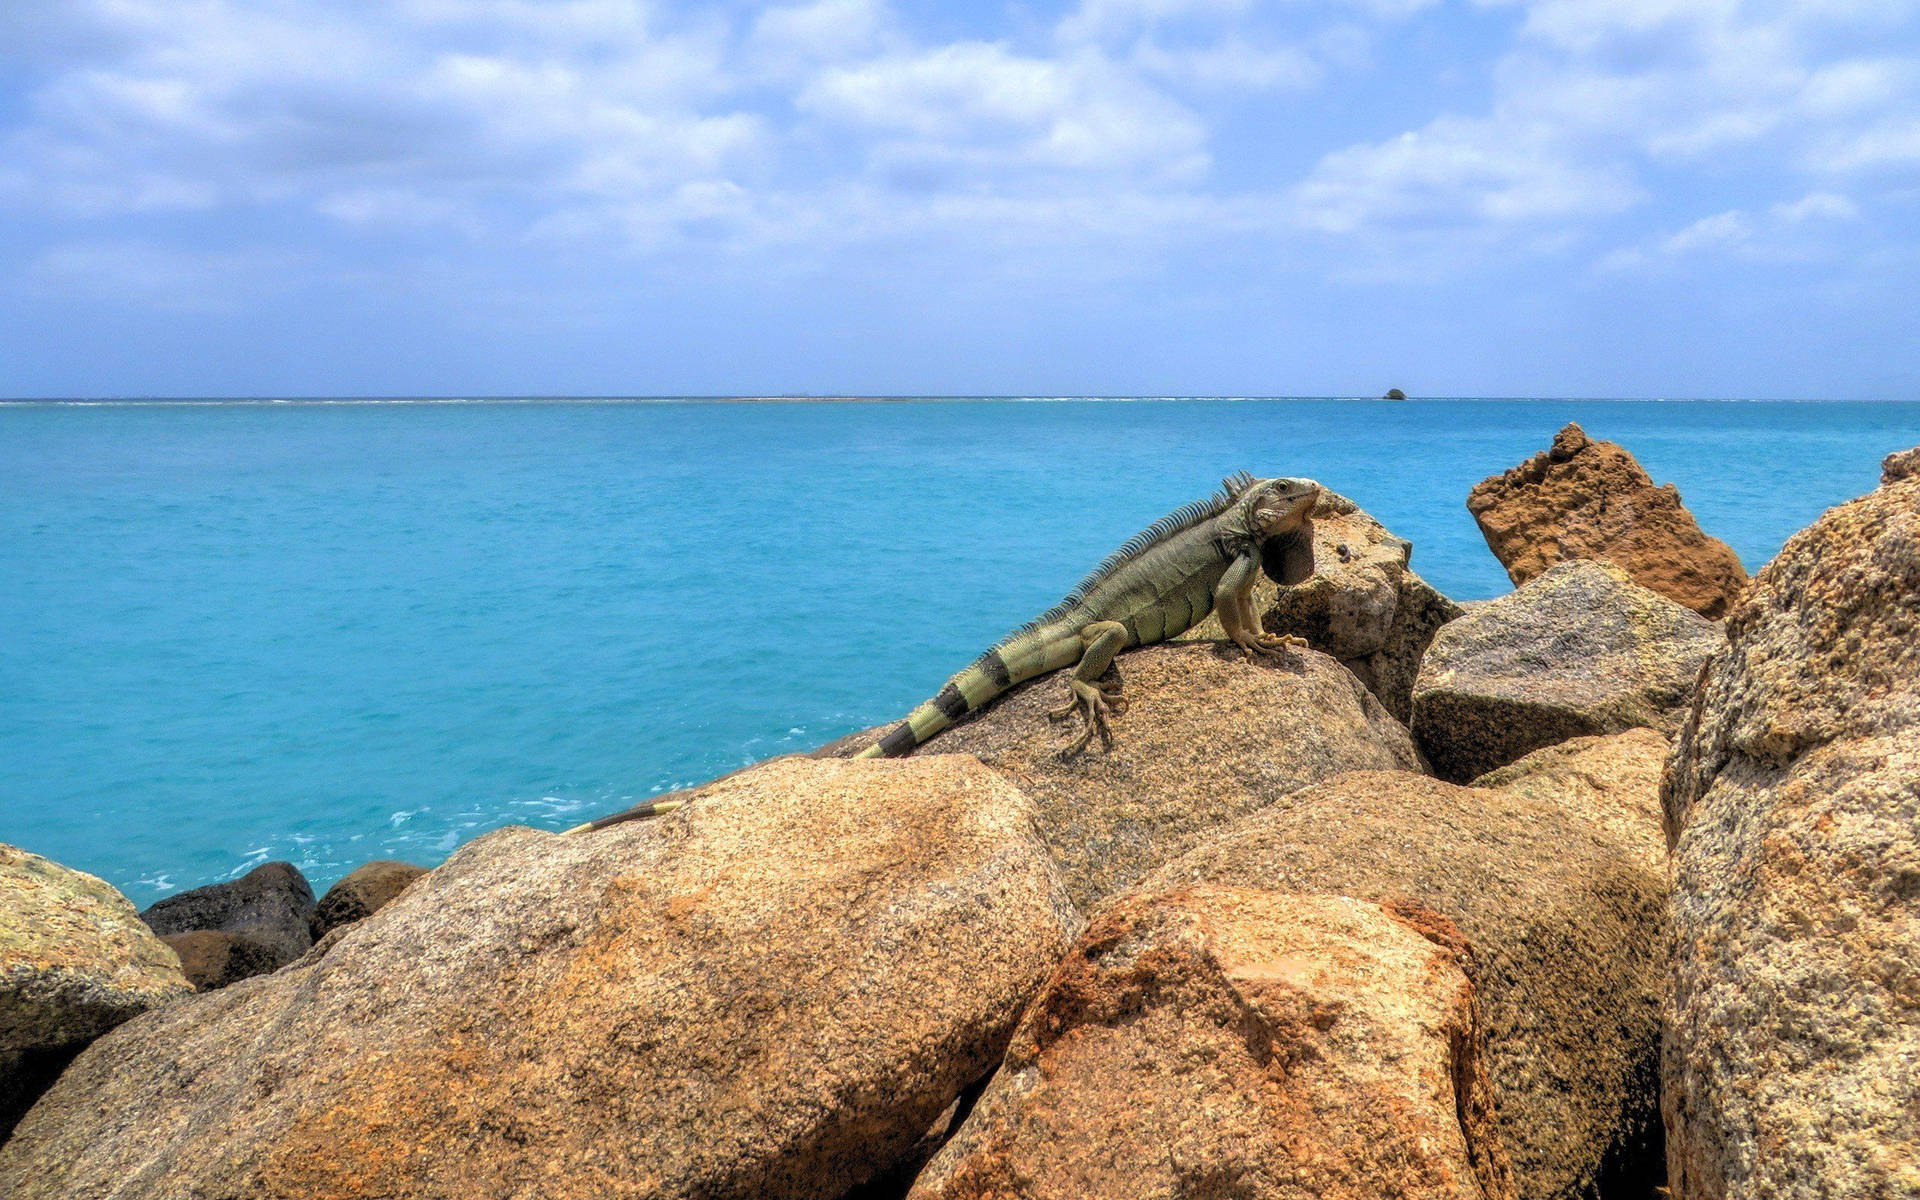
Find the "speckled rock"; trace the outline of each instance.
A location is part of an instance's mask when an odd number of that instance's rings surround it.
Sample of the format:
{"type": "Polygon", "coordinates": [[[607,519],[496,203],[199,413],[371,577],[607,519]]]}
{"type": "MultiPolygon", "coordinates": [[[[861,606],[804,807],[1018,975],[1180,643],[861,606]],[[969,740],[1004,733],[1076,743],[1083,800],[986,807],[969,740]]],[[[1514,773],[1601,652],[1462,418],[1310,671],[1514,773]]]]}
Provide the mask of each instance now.
{"type": "Polygon", "coordinates": [[[375,860],[362,865],[334,884],[320,900],[309,920],[313,940],[317,942],[332,930],[366,918],[396,897],[412,882],[427,872],[427,868],[396,860],[375,860]]]}
{"type": "Polygon", "coordinates": [[[1444,919],[1422,912],[1406,920],[1357,900],[1224,887],[1201,887],[1173,893],[1122,898],[1095,920],[1022,1021],[1003,1065],[960,1130],[917,1179],[909,1200],[1180,1200],[1207,1195],[1252,1200],[1504,1200],[1511,1195],[1503,1153],[1490,1123],[1481,1038],[1461,940],[1444,919]]]}
{"type": "Polygon", "coordinates": [[[314,944],[309,922],[315,904],[311,886],[296,867],[284,861],[260,865],[240,878],[179,893],[159,901],[139,914],[149,927],[164,936],[200,931],[219,931],[246,937],[252,945],[264,950],[271,971],[302,956],[314,944]]]}
{"type": "MultiPolygon", "coordinates": [[[[1085,905],[1111,894],[1236,818],[1316,781],[1353,768],[1420,769],[1422,764],[1405,729],[1337,661],[1312,650],[1293,651],[1283,661],[1249,661],[1231,644],[1164,644],[1125,653],[1116,661],[1129,707],[1113,723],[1116,747],[1062,761],[1056,752],[1065,735],[1045,714],[1060,705],[1064,683],[1052,676],[1022,687],[919,749],[918,754],[968,752],[1001,771],[1035,801],[1039,826],[1063,868],[1076,902],[1085,905]]],[[[885,729],[837,742],[828,752],[850,755],[885,729]]]]}
{"type": "Polygon", "coordinates": [[[1648,1195],[1660,1174],[1658,1100],[1659,998],[1665,981],[1660,949],[1666,878],[1657,791],[1667,743],[1653,731],[1637,730],[1537,752],[1494,777],[1497,786],[1467,788],[1404,772],[1357,772],[1313,786],[1244,819],[1208,843],[1157,870],[1138,886],[1143,893],[1208,883],[1350,897],[1385,904],[1409,899],[1456,922],[1476,952],[1468,968],[1482,1005],[1497,1126],[1512,1162],[1515,1194],[1539,1200],[1648,1195]]]}
{"type": "Polygon", "coordinates": [[[1680,725],[1704,661],[1724,641],[1720,626],[1630,581],[1618,566],[1581,560],[1561,564],[1517,591],[1478,606],[1440,630],[1421,665],[1414,693],[1413,734],[1439,777],[1462,783],[1535,750],[1570,739],[1647,726],[1671,735],[1680,725]]]}
{"type": "MultiPolygon", "coordinates": [[[[1257,582],[1254,605],[1267,631],[1303,637],[1314,647],[1342,661],[1401,722],[1410,720],[1412,689],[1420,660],[1439,626],[1459,615],[1462,610],[1410,570],[1411,543],[1390,533],[1349,499],[1324,490],[1313,514],[1315,572],[1302,584],[1283,588],[1264,575],[1257,582]]],[[[1182,640],[1225,640],[1217,616],[1211,616],[1182,640]]]]}
{"type": "Polygon", "coordinates": [[[185,996],[191,989],[174,954],[140,921],[132,903],[106,882],[10,845],[0,844],[0,1141],[87,1042],[145,1010],[185,996]]]}
{"type": "Polygon", "coordinates": [[[475,840],[372,917],[338,932],[300,964],[144,1015],[86,1050],[0,1150],[0,1194],[15,1200],[67,1197],[423,1200],[428,1197],[837,1198],[905,1153],[946,1106],[997,1062],[1023,1007],[1070,944],[1078,922],[1032,825],[1031,805],[1001,777],[963,755],[890,762],[777,761],[711,786],[674,815],[569,837],[510,827],[475,840]]]}
{"type": "Polygon", "coordinates": [[[1657,487],[1629,452],[1615,443],[1591,441],[1579,426],[1571,423],[1558,433],[1549,449],[1501,475],[1484,480],[1472,490],[1467,503],[1489,545],[1516,585],[1527,583],[1560,562],[1581,559],[1609,560],[1625,569],[1635,582],[1710,618],[1722,617],[1748,584],[1744,567],[1728,545],[1703,533],[1672,484],[1657,487]]]}
{"type": "Polygon", "coordinates": [[[1920,1196],[1920,473],[1920,456],[1890,458],[1883,487],[1836,509],[1788,541],[1728,618],[1729,648],[1712,663],[1696,709],[1676,744],[1663,794],[1674,847],[1673,966],[1665,1076],[1671,1179],[1679,1200],[1920,1196]]]}

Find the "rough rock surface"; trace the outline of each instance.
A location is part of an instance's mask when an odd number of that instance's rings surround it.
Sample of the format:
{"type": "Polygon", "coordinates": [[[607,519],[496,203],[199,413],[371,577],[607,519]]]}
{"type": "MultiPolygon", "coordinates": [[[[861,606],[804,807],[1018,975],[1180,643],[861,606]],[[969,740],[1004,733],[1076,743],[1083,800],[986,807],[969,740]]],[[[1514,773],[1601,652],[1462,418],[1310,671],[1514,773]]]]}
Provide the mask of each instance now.
{"type": "Polygon", "coordinates": [[[163,899],[139,914],[149,927],[164,936],[199,931],[219,931],[245,936],[268,952],[274,970],[303,955],[314,943],[308,922],[315,905],[311,887],[296,867],[284,861],[260,865],[241,878],[184,892],[163,899]]]}
{"type": "MultiPolygon", "coordinates": [[[[1166,644],[1133,651],[1116,660],[1129,706],[1113,723],[1115,746],[1063,761],[1057,755],[1064,731],[1045,716],[1062,702],[1062,679],[1047,677],[1021,688],[920,748],[919,754],[971,753],[1001,771],[1035,801],[1039,826],[1061,864],[1076,902],[1085,905],[1111,894],[1236,818],[1308,784],[1353,768],[1420,769],[1420,760],[1405,729],[1338,662],[1311,650],[1292,651],[1285,660],[1252,662],[1229,644],[1166,644]]],[[[840,742],[827,751],[849,755],[879,735],[884,728],[840,742]]]]}
{"type": "Polygon", "coordinates": [[[1408,899],[1455,921],[1475,950],[1468,968],[1482,1005],[1497,1125],[1513,1165],[1515,1194],[1534,1199],[1648,1195],[1660,1172],[1658,1100],[1659,1000],[1665,980],[1660,948],[1666,874],[1657,795],[1666,742],[1653,731],[1636,730],[1540,751],[1493,777],[1498,786],[1467,788],[1408,773],[1356,772],[1309,788],[1244,819],[1212,841],[1159,869],[1138,885],[1143,892],[1210,883],[1349,897],[1386,904],[1408,899]]]}
{"type": "Polygon", "coordinates": [[[253,976],[270,973],[284,964],[273,946],[247,934],[236,934],[218,930],[197,930],[186,933],[167,935],[161,939],[178,957],[183,971],[196,990],[211,991],[253,976]]]}
{"type": "MultiPolygon", "coordinates": [[[[1410,570],[1411,543],[1393,535],[1348,498],[1324,490],[1313,513],[1315,574],[1302,584],[1283,588],[1264,575],[1257,582],[1253,605],[1267,631],[1304,637],[1313,647],[1342,660],[1401,722],[1410,721],[1412,689],[1420,660],[1439,626],[1459,615],[1462,610],[1410,570]]],[[[1225,640],[1217,616],[1211,616],[1182,640],[1225,640]]]]}
{"type": "Polygon", "coordinates": [[[1885,1197],[1920,1194],[1920,477],[1894,456],[1878,491],[1834,509],[1786,543],[1728,619],[1729,649],[1713,661],[1697,707],[1677,742],[1663,793],[1674,848],[1673,969],[1665,1076],[1671,1178],[1679,1200],[1731,1197],[1885,1197]]]}
{"type": "Polygon", "coordinates": [[[78,1048],[140,1012],[188,994],[190,988],[173,953],[141,922],[131,902],[106,882],[9,845],[0,844],[0,1138],[78,1048]]]}
{"type": "Polygon", "coordinates": [[[1503,1153],[1491,1124],[1481,1036],[1458,931],[1430,912],[1398,917],[1359,900],[1224,887],[1201,887],[1170,894],[1123,897],[1096,919],[1024,1018],[1002,1066],[966,1122],[917,1180],[909,1200],[980,1200],[1012,1196],[1043,1200],[1176,1200],[1208,1195],[1250,1200],[1506,1200],[1511,1194],[1503,1153]]]}
{"type": "Polygon", "coordinates": [[[313,940],[317,942],[332,930],[366,918],[397,896],[416,879],[427,872],[427,868],[396,860],[375,860],[362,865],[333,885],[319,901],[309,920],[313,940]]]}
{"type": "Polygon", "coordinates": [[[1704,661],[1724,642],[1720,626],[1630,581],[1618,566],[1581,560],[1561,564],[1514,592],[1481,605],[1442,628],[1422,663],[1415,689],[1412,732],[1439,777],[1460,783],[1515,760],[1532,750],[1570,739],[1648,725],[1670,735],[1680,726],[1704,661]]]}
{"type": "Polygon", "coordinates": [[[904,1154],[960,1091],[995,1065],[1027,999],[1042,985],[1076,933],[1077,919],[1032,824],[1031,805],[1001,777],[962,755],[887,762],[777,761],[712,786],[674,815],[569,837],[513,827],[476,839],[374,916],[340,931],[296,966],[151,1012],[89,1047],[0,1149],[0,1196],[288,1199],[838,1197],[904,1154]]]}
{"type": "Polygon", "coordinates": [[[1481,481],[1466,501],[1488,544],[1518,586],[1563,561],[1595,558],[1621,565],[1637,583],[1706,616],[1719,619],[1740,596],[1748,581],[1744,567],[1728,545],[1703,533],[1672,484],[1657,487],[1631,454],[1615,443],[1591,441],[1577,424],[1569,424],[1557,434],[1550,448],[1501,475],[1481,481]]]}

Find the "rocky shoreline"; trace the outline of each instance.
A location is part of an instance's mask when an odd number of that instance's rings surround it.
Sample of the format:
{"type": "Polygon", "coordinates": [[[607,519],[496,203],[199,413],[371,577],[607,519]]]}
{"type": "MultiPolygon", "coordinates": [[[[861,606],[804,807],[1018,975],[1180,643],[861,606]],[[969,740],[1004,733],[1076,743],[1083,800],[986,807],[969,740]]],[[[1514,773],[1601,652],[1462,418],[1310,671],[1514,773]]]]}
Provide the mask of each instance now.
{"type": "Polygon", "coordinates": [[[1261,584],[1263,625],[1310,643],[1282,662],[1250,662],[1211,629],[1119,657],[1131,704],[1111,753],[1060,761],[1045,716],[1055,689],[1024,687],[904,760],[849,761],[875,731],[710,782],[669,815],[568,836],[510,827],[472,841],[437,869],[370,862],[319,898],[288,863],[164,900],[142,913],[102,881],[0,845],[0,1196],[28,1198],[909,1197],[1368,1197],[1601,1200],[1920,1196],[1920,448],[1888,458],[1877,491],[1825,513],[1752,579],[1626,451],[1569,425],[1541,455],[1477,486],[1466,503],[1517,587],[1495,601],[1456,606],[1411,570],[1411,546],[1332,492],[1315,511],[1315,577],[1291,589],[1261,584]]]}

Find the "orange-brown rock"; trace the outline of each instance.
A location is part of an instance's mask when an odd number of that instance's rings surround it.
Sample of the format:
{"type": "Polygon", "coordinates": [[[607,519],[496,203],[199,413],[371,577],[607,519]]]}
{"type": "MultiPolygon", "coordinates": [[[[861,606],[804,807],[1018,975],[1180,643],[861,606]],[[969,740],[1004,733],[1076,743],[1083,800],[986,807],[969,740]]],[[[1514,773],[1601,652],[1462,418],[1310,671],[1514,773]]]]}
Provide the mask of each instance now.
{"type": "Polygon", "coordinates": [[[333,930],[366,918],[396,897],[415,880],[427,872],[427,868],[396,860],[375,860],[364,864],[335,883],[319,901],[309,919],[313,939],[317,941],[333,930]]]}
{"type": "Polygon", "coordinates": [[[1467,503],[1490,548],[1519,586],[1560,562],[1582,558],[1616,562],[1640,585],[1711,618],[1721,618],[1747,585],[1747,573],[1730,546],[1703,533],[1672,484],[1657,487],[1631,454],[1615,443],[1590,440],[1579,426],[1571,423],[1557,434],[1550,448],[1501,475],[1488,478],[1471,490],[1467,503]]]}
{"type": "Polygon", "coordinates": [[[1536,1200],[1649,1195],[1660,1174],[1658,1093],[1659,1001],[1665,985],[1662,939],[1666,878],[1657,793],[1667,742],[1652,730],[1634,730],[1540,750],[1468,788],[1405,772],[1356,772],[1315,785],[1248,817],[1142,880],[1143,893],[1208,883],[1344,896],[1385,904],[1406,899],[1445,915],[1467,936],[1476,952],[1468,968],[1482,1006],[1497,1126],[1512,1162],[1516,1194],[1536,1200]]]}
{"type": "MultiPolygon", "coordinates": [[[[1339,662],[1312,650],[1290,651],[1282,661],[1249,661],[1231,644],[1162,644],[1121,655],[1116,668],[1124,681],[1127,709],[1113,723],[1115,746],[1062,762],[1057,752],[1065,734],[1045,714],[1060,705],[1065,684],[1057,675],[1027,684],[920,748],[917,754],[970,753],[1003,773],[1034,801],[1040,828],[1061,865],[1077,904],[1087,905],[1109,895],[1236,819],[1310,783],[1353,769],[1420,769],[1423,765],[1405,728],[1339,662]]],[[[885,729],[848,738],[821,753],[851,754],[885,729]]]]}
{"type": "Polygon", "coordinates": [[[887,762],[777,761],[711,786],[674,815],[569,837],[510,827],[475,840],[372,917],[337,932],[294,966],[137,1017],[82,1054],[0,1150],[0,1194],[12,1200],[113,1195],[153,1200],[419,1200],[457,1197],[624,1198],[836,1198],[891,1165],[966,1087],[993,1069],[1022,1010],[1070,943],[1079,923],[1032,823],[1031,805],[1001,777],[964,755],[887,762]]]}
{"type": "Polygon", "coordinates": [[[910,1200],[1185,1200],[1190,1197],[1232,1197],[1236,1200],[1502,1200],[1513,1195],[1492,1123],[1473,990],[1461,966],[1466,944],[1442,917],[1414,911],[1405,922],[1374,904],[1222,886],[1119,899],[1087,930],[1023,1020],[1000,1070],[964,1124],[916,1181],[910,1200]]]}
{"type": "Polygon", "coordinates": [[[178,955],[184,975],[198,991],[211,991],[254,976],[274,972],[282,963],[273,947],[247,934],[238,934],[220,930],[196,930],[185,933],[165,935],[161,940],[178,955]]]}
{"type": "Polygon", "coordinates": [[[1880,489],[1829,511],[1786,543],[1727,620],[1729,647],[1711,662],[1696,708],[1675,744],[1663,795],[1673,848],[1672,975],[1664,1072],[1670,1176],[1678,1200],[1918,1196],[1920,1186],[1920,451],[1889,457],[1880,489]]]}

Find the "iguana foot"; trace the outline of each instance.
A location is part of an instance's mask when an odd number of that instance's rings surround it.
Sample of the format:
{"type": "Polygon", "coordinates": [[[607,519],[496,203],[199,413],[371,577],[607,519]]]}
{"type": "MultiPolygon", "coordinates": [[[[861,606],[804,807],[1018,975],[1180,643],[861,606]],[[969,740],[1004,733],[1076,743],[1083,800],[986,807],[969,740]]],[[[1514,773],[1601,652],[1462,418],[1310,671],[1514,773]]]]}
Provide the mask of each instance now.
{"type": "Polygon", "coordinates": [[[1282,651],[1292,648],[1303,648],[1309,645],[1306,640],[1293,635],[1256,634],[1234,639],[1248,659],[1263,657],[1279,660],[1290,657],[1282,651]]]}
{"type": "Polygon", "coordinates": [[[1125,702],[1119,699],[1117,685],[1111,690],[1076,679],[1068,679],[1072,697],[1068,705],[1048,713],[1050,720],[1065,720],[1078,713],[1085,723],[1078,737],[1060,749],[1059,755],[1063,760],[1073,758],[1084,752],[1096,734],[1101,738],[1104,748],[1110,750],[1114,746],[1109,719],[1124,709],[1125,702]]]}
{"type": "Polygon", "coordinates": [[[1311,645],[1307,639],[1293,634],[1278,635],[1270,633],[1261,633],[1255,635],[1253,640],[1262,647],[1269,648],[1307,648],[1311,645]]]}

